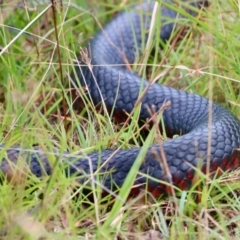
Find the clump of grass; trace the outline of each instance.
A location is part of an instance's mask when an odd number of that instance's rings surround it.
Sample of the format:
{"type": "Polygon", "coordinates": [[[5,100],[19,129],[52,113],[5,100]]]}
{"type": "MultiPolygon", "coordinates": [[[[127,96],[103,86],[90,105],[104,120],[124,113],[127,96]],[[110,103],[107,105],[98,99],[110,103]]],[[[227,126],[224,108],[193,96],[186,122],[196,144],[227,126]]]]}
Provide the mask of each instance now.
{"type": "MultiPolygon", "coordinates": [[[[2,49],[9,45],[5,52],[1,54],[0,78],[1,104],[1,139],[4,144],[30,147],[37,144],[46,149],[56,148],[73,152],[81,150],[85,152],[118,147],[130,148],[144,142],[143,152],[153,142],[162,137],[152,132],[147,140],[139,139],[139,128],[136,124],[137,118],[137,110],[129,124],[123,127],[113,123],[108,115],[100,115],[88,101],[87,108],[76,112],[73,108],[73,104],[77,105],[79,96],[72,96],[69,74],[73,68],[73,62],[80,47],[85,45],[90,37],[120,10],[129,8],[129,2],[116,1],[119,5],[100,0],[96,6],[95,1],[82,1],[68,6],[64,4],[63,9],[56,14],[61,58],[64,80],[60,77],[58,56],[56,49],[55,27],[51,8],[47,5],[41,5],[34,9],[18,9],[9,11],[4,20],[0,32],[0,45],[2,49]],[[29,26],[25,31],[9,31],[8,26],[14,26],[17,30],[29,26]]],[[[39,179],[26,172],[21,179],[17,176],[18,183],[9,182],[2,176],[2,184],[0,188],[0,236],[5,239],[21,238],[28,239],[76,238],[113,239],[158,239],[239,239],[239,210],[238,173],[224,174],[221,178],[209,180],[199,172],[199,181],[204,183],[200,189],[196,184],[188,192],[176,190],[176,197],[169,197],[156,200],[151,195],[141,194],[137,198],[126,201],[128,188],[132,185],[133,172],[116,198],[106,197],[102,199],[100,186],[96,187],[92,203],[81,192],[81,185],[77,183],[74,177],[66,178],[59,167],[50,180],[46,177],[39,179]]],[[[229,108],[236,116],[240,117],[239,70],[239,34],[238,7],[236,1],[212,1],[210,8],[201,14],[201,18],[192,18],[185,23],[190,29],[178,43],[173,39],[162,48],[152,40],[155,51],[153,55],[149,55],[147,68],[144,58],[140,58],[133,68],[138,72],[143,65],[143,72],[150,80],[160,76],[159,82],[213,99],[229,108]]]]}

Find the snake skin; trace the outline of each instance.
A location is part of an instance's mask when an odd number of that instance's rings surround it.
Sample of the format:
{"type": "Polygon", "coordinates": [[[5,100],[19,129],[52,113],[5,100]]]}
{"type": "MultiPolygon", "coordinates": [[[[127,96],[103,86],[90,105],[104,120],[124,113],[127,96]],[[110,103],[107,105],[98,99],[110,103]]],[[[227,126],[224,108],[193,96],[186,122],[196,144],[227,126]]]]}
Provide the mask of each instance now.
{"type": "MultiPolygon", "coordinates": [[[[210,164],[210,172],[216,172],[219,168],[223,171],[233,170],[240,166],[240,122],[231,112],[216,103],[212,103],[207,99],[195,94],[189,93],[158,84],[152,84],[143,98],[139,118],[145,120],[150,117],[149,107],[159,110],[165,101],[171,102],[170,106],[163,114],[164,123],[170,135],[181,133],[181,136],[162,143],[163,149],[172,178],[172,183],[181,189],[187,189],[193,184],[195,173],[194,168],[198,167],[205,173],[207,168],[207,160],[210,164]],[[210,110],[212,115],[212,124],[208,124],[210,110]],[[207,157],[207,151],[210,147],[210,155],[207,157]],[[209,139],[210,131],[213,138],[209,139]]],[[[147,42],[147,31],[150,25],[153,8],[153,3],[146,2],[140,5],[133,7],[132,11],[120,13],[95,36],[89,43],[88,51],[91,67],[86,63],[87,59],[82,56],[79,60],[81,67],[77,66],[72,76],[75,86],[86,89],[89,96],[95,104],[104,103],[109,111],[114,110],[114,114],[120,117],[132,111],[142,89],[148,87],[149,82],[144,80],[135,73],[128,69],[127,65],[132,62],[141,54],[141,47],[147,42]]],[[[136,148],[125,150],[104,150],[86,155],[52,152],[48,153],[36,147],[31,150],[15,147],[8,148],[1,146],[6,152],[0,168],[5,175],[12,176],[13,167],[20,159],[24,158],[32,173],[39,177],[45,174],[51,174],[51,164],[49,160],[49,154],[56,156],[60,163],[66,165],[66,175],[75,174],[79,176],[79,181],[82,182],[88,178],[92,171],[94,172],[103,164],[100,172],[105,174],[100,178],[105,188],[114,189],[122,186],[126,177],[142,148],[136,148]]],[[[139,173],[134,183],[139,187],[133,188],[131,195],[137,194],[141,188],[148,189],[155,197],[168,192],[169,188],[158,180],[169,181],[162,164],[163,156],[158,143],[149,148],[138,172],[149,175],[151,179],[139,173]]],[[[170,38],[175,26],[175,20],[183,17],[167,6],[161,6],[161,26],[160,37],[163,43],[170,38]]],[[[194,11],[185,9],[193,15],[194,11]]]]}

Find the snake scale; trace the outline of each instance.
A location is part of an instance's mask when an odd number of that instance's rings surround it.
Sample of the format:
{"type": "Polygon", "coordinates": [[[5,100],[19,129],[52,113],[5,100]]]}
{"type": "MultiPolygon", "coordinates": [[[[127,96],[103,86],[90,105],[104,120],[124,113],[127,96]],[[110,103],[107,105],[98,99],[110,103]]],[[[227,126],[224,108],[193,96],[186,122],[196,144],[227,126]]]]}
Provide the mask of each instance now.
{"type": "MultiPolygon", "coordinates": [[[[76,65],[75,72],[72,76],[75,86],[87,89],[88,95],[96,106],[104,103],[109,112],[113,109],[114,115],[119,116],[129,113],[133,110],[142,89],[149,88],[142,99],[139,119],[144,120],[150,118],[149,107],[158,111],[166,100],[171,103],[170,107],[163,112],[164,123],[170,135],[182,133],[180,137],[161,143],[171,176],[173,184],[181,189],[189,189],[193,183],[195,172],[194,168],[199,167],[205,173],[207,168],[207,160],[210,164],[210,172],[215,173],[219,168],[223,171],[234,170],[240,166],[240,122],[232,113],[225,108],[201,96],[172,88],[155,83],[150,86],[148,81],[144,80],[126,66],[139,56],[141,47],[146,44],[154,6],[154,2],[150,1],[135,6],[129,11],[123,11],[116,16],[100,31],[91,39],[88,45],[88,52],[90,53],[91,67],[85,62],[80,60],[81,66],[76,65]],[[210,126],[208,121],[211,110],[212,121],[210,126]],[[210,156],[206,154],[210,146],[210,156]],[[208,138],[211,131],[211,139],[208,138]]],[[[90,168],[94,173],[103,164],[100,172],[105,173],[100,182],[108,189],[115,189],[122,186],[141,149],[142,148],[122,149],[116,152],[111,149],[93,152],[87,155],[54,152],[50,152],[66,164],[66,174],[83,176],[82,181],[86,180],[91,173],[90,168]]],[[[141,189],[146,189],[156,197],[168,192],[169,188],[162,182],[169,180],[161,162],[163,156],[158,143],[149,147],[147,153],[144,157],[134,184],[138,187],[132,188],[131,195],[137,195],[141,189]]],[[[11,176],[13,172],[13,166],[20,160],[24,159],[32,173],[39,177],[45,174],[52,174],[52,165],[48,158],[48,154],[36,146],[30,151],[26,148],[15,146],[7,148],[2,144],[1,149],[5,150],[5,156],[1,162],[0,168],[4,175],[11,176]]],[[[170,38],[175,26],[175,20],[181,16],[175,10],[170,7],[172,1],[167,1],[161,8],[161,23],[160,38],[164,43],[170,38]]],[[[194,15],[193,11],[189,10],[190,15],[194,15]]]]}

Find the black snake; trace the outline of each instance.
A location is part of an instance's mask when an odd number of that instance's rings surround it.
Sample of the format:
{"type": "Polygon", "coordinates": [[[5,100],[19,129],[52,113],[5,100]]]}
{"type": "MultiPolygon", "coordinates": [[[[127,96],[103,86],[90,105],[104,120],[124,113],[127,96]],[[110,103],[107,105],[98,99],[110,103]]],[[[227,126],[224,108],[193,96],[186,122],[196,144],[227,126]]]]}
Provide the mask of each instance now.
{"type": "MultiPolygon", "coordinates": [[[[218,168],[224,171],[235,169],[240,166],[240,154],[238,150],[240,146],[240,122],[233,114],[223,107],[195,94],[189,93],[158,84],[151,85],[125,66],[129,63],[133,63],[141,48],[143,43],[145,44],[148,36],[147,31],[150,26],[154,3],[145,2],[134,7],[129,11],[120,13],[109,23],[90,41],[88,51],[90,57],[88,64],[82,60],[81,67],[76,66],[77,80],[74,73],[72,76],[76,85],[87,90],[94,104],[104,103],[109,112],[114,108],[114,115],[120,116],[132,111],[142,89],[149,88],[141,101],[140,119],[144,120],[151,117],[148,109],[154,107],[157,112],[166,101],[171,103],[170,107],[164,111],[163,117],[166,128],[170,134],[181,133],[183,136],[161,143],[172,178],[172,183],[182,189],[186,189],[191,186],[195,172],[194,167],[200,167],[204,173],[207,168],[207,160],[210,160],[210,172],[215,172],[218,168]],[[209,106],[211,106],[212,123],[209,127],[209,106]],[[207,157],[207,151],[210,146],[210,155],[207,157]],[[211,138],[209,142],[209,134],[211,130],[211,138]]],[[[89,163],[94,173],[103,163],[100,173],[105,173],[102,182],[105,187],[111,189],[115,186],[121,187],[139,153],[141,148],[134,148],[126,150],[106,150],[91,153],[86,156],[65,154],[60,155],[62,161],[67,163],[66,174],[86,175],[91,173],[89,163]]],[[[138,187],[131,192],[136,195],[140,188],[146,188],[156,196],[168,191],[166,185],[157,180],[168,180],[161,163],[162,154],[158,143],[149,148],[138,171],[152,177],[149,179],[139,174],[134,182],[138,187]]],[[[31,152],[23,148],[13,147],[6,150],[6,156],[1,163],[1,170],[8,175],[12,175],[12,162],[16,163],[20,155],[26,159],[32,173],[40,177],[44,172],[51,174],[51,165],[48,160],[48,155],[36,146],[31,152]]],[[[166,19],[161,22],[160,38],[163,42],[169,39],[175,26],[175,19],[179,17],[177,12],[164,4],[161,8],[161,18],[166,19]]],[[[189,14],[195,14],[192,9],[189,14]]],[[[56,151],[54,155],[59,156],[56,151]]]]}

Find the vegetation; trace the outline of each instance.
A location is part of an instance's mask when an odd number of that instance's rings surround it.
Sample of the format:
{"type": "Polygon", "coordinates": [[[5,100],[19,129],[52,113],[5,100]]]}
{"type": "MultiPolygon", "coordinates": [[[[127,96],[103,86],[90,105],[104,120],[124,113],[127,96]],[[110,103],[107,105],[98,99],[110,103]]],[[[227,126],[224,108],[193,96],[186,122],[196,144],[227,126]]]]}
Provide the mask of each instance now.
{"type": "MultiPolygon", "coordinates": [[[[147,140],[141,139],[139,129],[136,125],[137,114],[133,115],[131,123],[124,125],[114,124],[109,116],[99,114],[90,103],[82,110],[73,108],[73,104],[77,105],[79,98],[71,92],[70,75],[76,55],[92,36],[119,11],[130,7],[130,1],[112,0],[101,0],[75,1],[64,2],[62,8],[58,4],[55,13],[49,4],[38,5],[35,9],[32,1],[27,9],[14,8],[14,4],[0,8],[1,27],[0,32],[0,46],[3,50],[0,54],[0,109],[0,140],[7,146],[18,145],[31,148],[35,144],[49,151],[55,148],[65,151],[76,152],[80,150],[86,153],[96,150],[121,147],[127,149],[140,144],[146,149],[153,141],[159,141],[158,131],[151,131],[147,140]],[[56,38],[56,23],[57,28],[58,42],[56,38]],[[15,28],[9,31],[9,26],[15,28]]],[[[55,167],[53,176],[40,179],[26,172],[18,175],[10,183],[1,175],[0,200],[0,239],[7,239],[217,239],[240,239],[240,229],[239,176],[238,171],[224,174],[221,178],[211,180],[199,173],[199,177],[204,184],[201,188],[194,186],[188,192],[176,190],[177,197],[167,197],[156,200],[148,196],[147,202],[145,193],[138,197],[127,201],[127,189],[133,184],[130,177],[115,199],[108,196],[102,199],[100,186],[95,187],[92,202],[81,193],[81,185],[77,184],[74,176],[67,178],[62,172],[60,167],[55,167]]],[[[189,17],[179,25],[189,27],[180,41],[176,42],[176,34],[161,50],[158,44],[154,44],[155,50],[145,65],[145,57],[139,58],[132,68],[139,73],[143,65],[148,79],[153,79],[158,76],[160,83],[201,95],[211,99],[227,107],[240,119],[239,75],[240,71],[239,42],[240,33],[239,14],[239,3],[235,0],[213,0],[211,6],[198,17],[189,17]]],[[[3,149],[0,153],[0,159],[5,155],[3,149]]]]}

